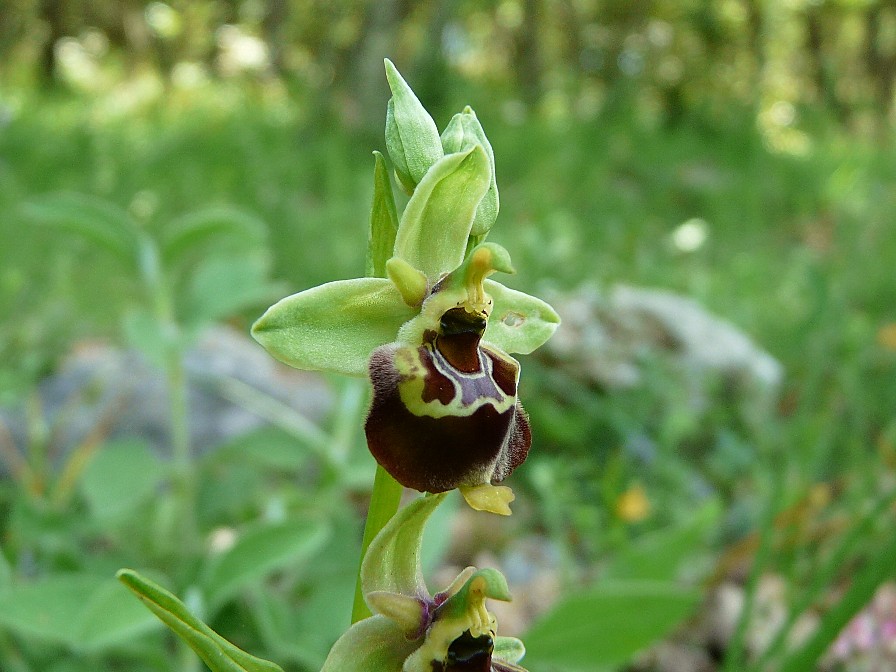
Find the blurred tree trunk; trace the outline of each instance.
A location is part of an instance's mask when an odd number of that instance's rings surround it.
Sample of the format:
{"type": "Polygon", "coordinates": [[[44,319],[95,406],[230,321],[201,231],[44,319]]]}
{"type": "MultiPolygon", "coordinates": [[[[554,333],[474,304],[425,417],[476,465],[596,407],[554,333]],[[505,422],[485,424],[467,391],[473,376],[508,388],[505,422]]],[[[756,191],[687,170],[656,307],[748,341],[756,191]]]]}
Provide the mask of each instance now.
{"type": "Polygon", "coordinates": [[[448,121],[439,119],[439,113],[445,110],[450,96],[449,78],[450,72],[443,48],[443,42],[446,26],[454,14],[456,0],[435,0],[432,4],[424,40],[424,48],[418,57],[412,74],[415,82],[414,89],[438,123],[448,121]]]}
{"type": "Polygon", "coordinates": [[[371,133],[381,127],[382,111],[388,98],[388,90],[383,69],[383,58],[393,57],[397,30],[403,16],[397,0],[376,0],[363,5],[364,16],[361,34],[356,43],[349,49],[340,54],[336,64],[336,81],[344,82],[342,93],[343,102],[341,112],[342,120],[351,127],[371,133]]]}
{"type": "Polygon", "coordinates": [[[530,106],[536,105],[542,97],[542,65],[539,40],[539,24],[543,19],[539,0],[523,0],[523,19],[515,42],[516,62],[518,64],[515,72],[518,88],[524,101],[530,106]]]}
{"type": "Polygon", "coordinates": [[[72,7],[73,3],[62,0],[42,0],[39,5],[39,16],[49,30],[42,46],[39,64],[41,78],[45,84],[51,84],[55,81],[56,67],[56,54],[55,49],[58,42],[65,36],[74,34],[79,26],[72,24],[72,9],[77,15],[77,8],[72,7]]]}
{"type": "Polygon", "coordinates": [[[891,1],[876,3],[867,9],[865,17],[865,43],[864,47],[866,66],[874,93],[877,110],[878,125],[881,130],[885,129],[894,111],[894,94],[896,90],[896,55],[891,45],[885,45],[880,32],[884,12],[892,13],[889,18],[896,20],[892,15],[896,10],[896,3],[891,1]]]}
{"type": "Polygon", "coordinates": [[[289,22],[289,3],[285,0],[267,0],[266,9],[262,23],[262,29],[265,41],[269,50],[271,67],[278,76],[285,75],[284,56],[287,39],[289,22]]]}
{"type": "Polygon", "coordinates": [[[754,90],[759,90],[759,85],[766,60],[765,45],[763,38],[764,30],[764,16],[763,9],[759,0],[745,0],[745,6],[747,15],[748,37],[749,47],[755,63],[755,83],[754,90]]]}
{"type": "Polygon", "coordinates": [[[812,68],[812,76],[819,99],[827,109],[834,113],[837,119],[842,122],[847,122],[850,112],[840,99],[836,89],[836,77],[830,62],[825,53],[822,7],[809,7],[806,12],[805,19],[806,48],[812,68]]]}

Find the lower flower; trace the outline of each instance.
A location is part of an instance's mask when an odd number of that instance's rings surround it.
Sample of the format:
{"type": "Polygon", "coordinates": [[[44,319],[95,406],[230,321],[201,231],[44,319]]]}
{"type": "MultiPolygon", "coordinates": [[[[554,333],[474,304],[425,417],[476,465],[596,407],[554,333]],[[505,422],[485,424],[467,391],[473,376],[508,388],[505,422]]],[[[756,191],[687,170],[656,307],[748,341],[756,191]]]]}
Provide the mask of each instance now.
{"type": "Polygon", "coordinates": [[[374,615],[356,623],[335,643],[321,672],[526,672],[517,663],[524,654],[523,644],[518,639],[498,636],[496,618],[486,608],[485,599],[511,600],[506,581],[497,570],[466,568],[445,591],[431,595],[422,579],[420,564],[420,546],[425,522],[446,495],[440,494],[418,499],[400,512],[387,524],[371,544],[362,566],[362,587],[365,599],[374,615]]]}

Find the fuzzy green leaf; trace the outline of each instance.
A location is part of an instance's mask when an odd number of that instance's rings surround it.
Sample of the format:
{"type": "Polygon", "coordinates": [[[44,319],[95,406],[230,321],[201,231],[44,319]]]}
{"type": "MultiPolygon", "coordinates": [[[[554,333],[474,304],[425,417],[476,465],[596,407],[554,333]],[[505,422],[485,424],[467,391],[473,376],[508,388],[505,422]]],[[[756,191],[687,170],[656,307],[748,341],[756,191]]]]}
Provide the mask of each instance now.
{"type": "Polygon", "coordinates": [[[118,572],[117,577],[125,585],[161,620],[188,644],[208,666],[212,672],[282,672],[281,668],[274,663],[257,658],[243,651],[226,640],[189,612],[185,605],[171,593],[132,570],[124,569],[118,572]]]}
{"type": "Polygon", "coordinates": [[[253,326],[252,334],[275,358],[297,369],[320,370],[359,376],[367,375],[368,358],[375,348],[394,340],[401,325],[415,315],[416,311],[405,304],[399,292],[389,280],[381,278],[363,278],[328,283],[285,298],[269,308],[253,326]]]}
{"type": "Polygon", "coordinates": [[[509,353],[529,354],[546,342],[560,324],[560,318],[551,306],[540,299],[516,290],[511,289],[495,281],[485,280],[485,291],[493,298],[494,304],[483,339],[509,353]]]}
{"type": "Polygon", "coordinates": [[[490,185],[490,169],[484,149],[478,145],[464,152],[446,155],[434,165],[419,184],[401,217],[395,244],[395,255],[401,257],[421,271],[432,281],[459,266],[463,260],[476,209],[490,185]]]}

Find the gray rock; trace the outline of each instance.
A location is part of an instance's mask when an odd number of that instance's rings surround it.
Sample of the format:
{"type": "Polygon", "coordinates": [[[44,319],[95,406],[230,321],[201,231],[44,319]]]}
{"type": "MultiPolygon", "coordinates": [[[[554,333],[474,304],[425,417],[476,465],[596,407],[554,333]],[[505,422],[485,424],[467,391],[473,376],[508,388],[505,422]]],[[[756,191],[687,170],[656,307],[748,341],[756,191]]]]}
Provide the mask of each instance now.
{"type": "Polygon", "coordinates": [[[746,400],[767,404],[774,400],[783,377],[780,363],[729,322],[710,313],[694,300],[669,291],[618,285],[604,294],[592,285],[586,285],[574,292],[550,298],[564,323],[544,349],[546,356],[575,375],[607,390],[633,388],[644,384],[646,368],[650,362],[662,361],[670,365],[687,388],[693,407],[701,409],[706,405],[708,386],[720,378],[727,389],[746,400]]]}
{"type": "MultiPolygon", "coordinates": [[[[205,331],[185,356],[185,368],[187,372],[190,434],[193,450],[200,453],[267,423],[257,411],[264,407],[284,407],[312,423],[320,423],[333,404],[331,391],[321,375],[291,369],[278,363],[248,336],[228,327],[216,326],[205,331]]],[[[93,342],[82,344],[70,354],[57,373],[39,383],[36,396],[40,401],[40,415],[53,450],[63,454],[91,434],[99,432],[102,438],[142,437],[162,454],[170,453],[169,399],[164,373],[151,365],[138,352],[93,342]]],[[[20,407],[0,409],[0,418],[9,430],[16,445],[23,447],[28,439],[28,421],[23,403],[20,407]]]]}

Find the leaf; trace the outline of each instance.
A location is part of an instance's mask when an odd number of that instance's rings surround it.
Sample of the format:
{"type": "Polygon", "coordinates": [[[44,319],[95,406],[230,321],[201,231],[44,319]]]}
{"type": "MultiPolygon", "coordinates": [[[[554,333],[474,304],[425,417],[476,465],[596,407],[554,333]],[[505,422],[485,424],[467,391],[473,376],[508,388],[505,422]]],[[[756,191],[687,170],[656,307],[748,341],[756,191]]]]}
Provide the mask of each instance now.
{"type": "Polygon", "coordinates": [[[249,464],[258,469],[267,469],[285,471],[292,473],[298,472],[310,454],[294,435],[276,427],[266,425],[233,438],[205,456],[208,462],[224,462],[233,463],[243,466],[249,464]]]}
{"type": "Polygon", "coordinates": [[[372,541],[363,559],[361,571],[362,590],[364,594],[382,591],[401,594],[407,596],[419,596],[428,595],[422,573],[421,558],[421,547],[424,528],[429,518],[448,493],[441,493],[416,499],[395,515],[372,541]]]}
{"type": "Polygon", "coordinates": [[[490,184],[490,170],[487,157],[482,147],[478,145],[464,152],[446,155],[434,164],[419,183],[402,214],[396,238],[394,253],[422,272],[434,283],[442,274],[452,271],[462,263],[476,210],[490,184]]]}
{"type": "Polygon", "coordinates": [[[143,604],[190,646],[213,672],[283,672],[279,665],[251,655],[233,645],[193,615],[180,600],[163,588],[131,569],[121,569],[116,576],[120,581],[134,592],[143,604]]]}
{"type": "Polygon", "coordinates": [[[373,201],[371,209],[368,249],[365,275],[372,277],[386,277],[386,262],[392,257],[398,224],[398,219],[391,182],[383,155],[379,152],[373,152],[375,160],[373,201]]]}
{"type": "Polygon", "coordinates": [[[64,574],[49,576],[33,582],[14,585],[0,592],[0,624],[22,636],[35,637],[68,646],[75,650],[91,653],[122,643],[153,627],[154,621],[110,579],[86,574],[64,574]]]}
{"type": "Polygon", "coordinates": [[[161,243],[163,258],[170,263],[179,263],[186,257],[215,241],[228,240],[233,242],[235,238],[244,249],[248,243],[250,247],[259,246],[265,241],[267,232],[264,222],[255,216],[240,209],[229,206],[212,206],[191,212],[171,220],[165,227],[161,243]]]}
{"type": "Polygon", "coordinates": [[[143,441],[132,439],[106,443],[93,457],[87,465],[80,480],[80,490],[94,519],[106,521],[126,516],[154,495],[164,476],[164,467],[143,441]]]}
{"type": "Polygon", "coordinates": [[[617,580],[656,581],[673,581],[679,578],[679,574],[683,564],[707,547],[705,541],[707,536],[719,519],[720,509],[717,502],[712,502],[693,514],[690,520],[685,524],[644,536],[629,545],[617,555],[607,567],[603,575],[606,579],[617,580]]]}
{"type": "Polygon", "coordinates": [[[607,582],[584,593],[565,598],[539,620],[523,638],[527,651],[527,667],[547,671],[555,670],[587,672],[626,662],[634,655],[665,635],[693,611],[700,599],[700,592],[667,583],[643,582],[607,582]]]}
{"type": "Polygon", "coordinates": [[[389,280],[380,278],[362,278],[328,283],[285,298],[269,308],[253,326],[251,335],[277,359],[296,368],[310,370],[321,370],[366,377],[368,360],[374,348],[395,340],[399,327],[414,316],[416,311],[405,304],[396,288],[389,280]]]}
{"type": "Polygon", "coordinates": [[[266,253],[244,253],[238,254],[216,254],[203,258],[194,268],[186,298],[184,321],[195,327],[231,316],[243,309],[268,301],[282,292],[276,285],[268,282],[269,260],[266,253]]]}
{"type": "Polygon", "coordinates": [[[53,227],[62,232],[75,234],[105,250],[134,267],[136,264],[138,246],[136,233],[130,216],[116,205],[97,197],[73,192],[60,192],[42,196],[24,203],[22,207],[24,215],[40,224],[53,227]]]}
{"type": "Polygon", "coordinates": [[[542,345],[549,339],[560,324],[560,318],[551,306],[542,300],[519,291],[511,289],[492,280],[486,280],[484,284],[487,293],[493,298],[494,304],[483,339],[508,353],[529,354],[542,345]]]}
{"type": "Polygon", "coordinates": [[[164,369],[171,353],[180,349],[183,335],[172,327],[167,328],[149,311],[142,308],[134,308],[125,314],[122,321],[122,328],[127,343],[132,347],[138,350],[156,367],[164,369]]]}
{"type": "Polygon", "coordinates": [[[298,566],[319,552],[326,542],[330,531],[324,524],[316,521],[292,520],[280,523],[263,525],[242,534],[233,547],[210,560],[202,584],[212,611],[245,588],[260,581],[274,571],[298,566]]]}

